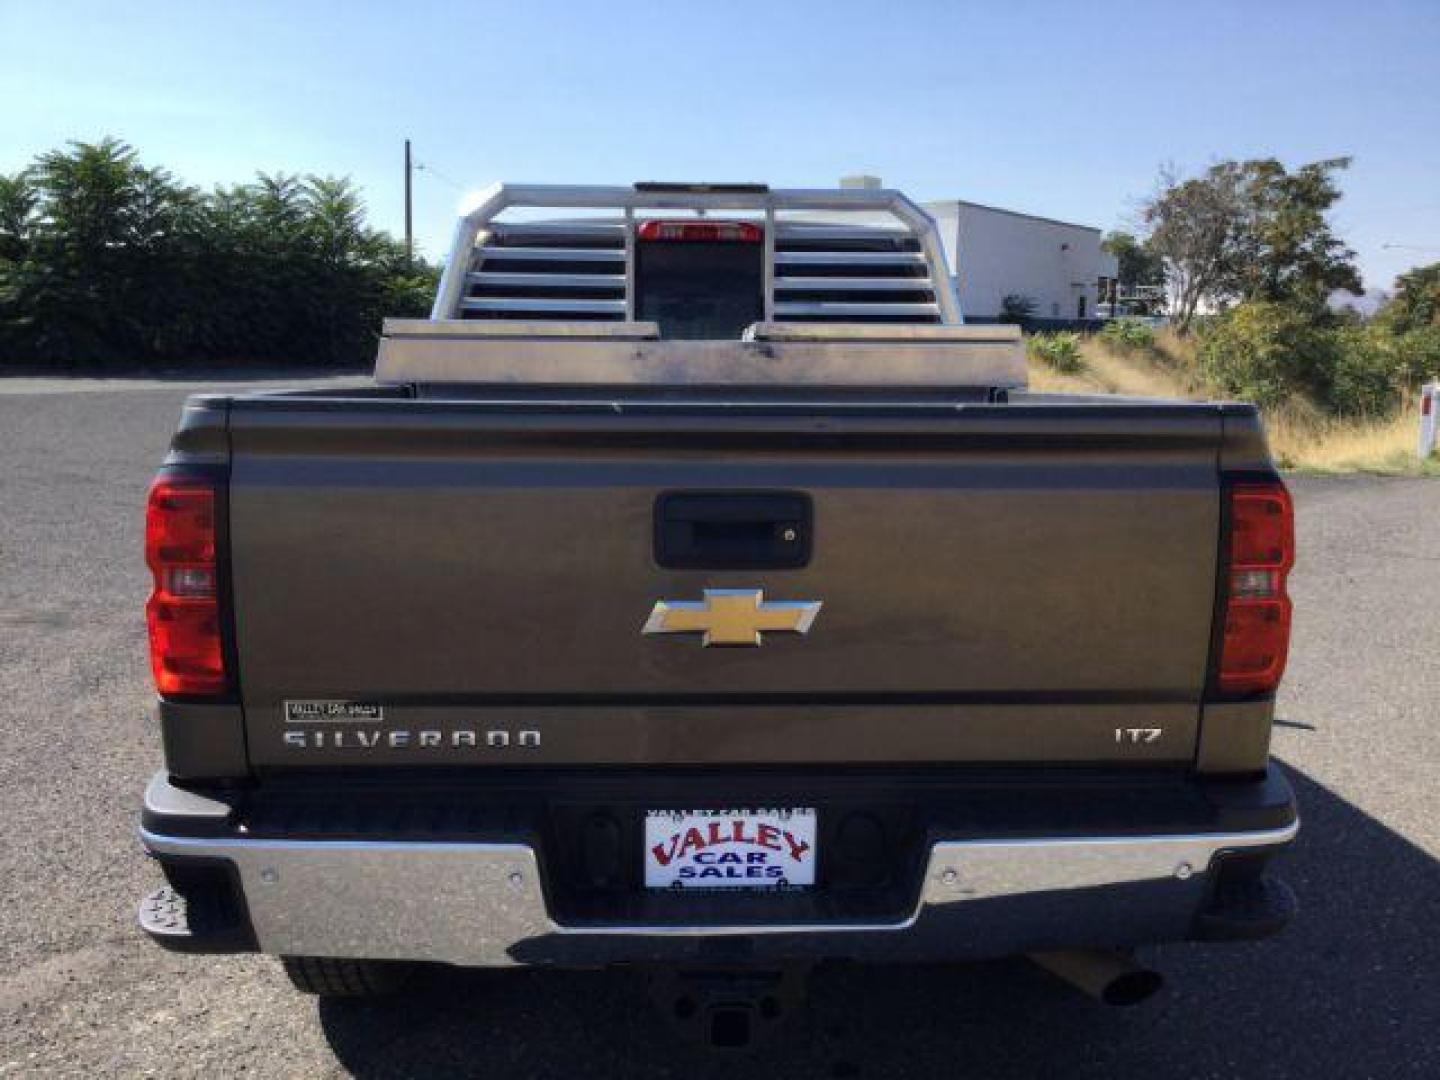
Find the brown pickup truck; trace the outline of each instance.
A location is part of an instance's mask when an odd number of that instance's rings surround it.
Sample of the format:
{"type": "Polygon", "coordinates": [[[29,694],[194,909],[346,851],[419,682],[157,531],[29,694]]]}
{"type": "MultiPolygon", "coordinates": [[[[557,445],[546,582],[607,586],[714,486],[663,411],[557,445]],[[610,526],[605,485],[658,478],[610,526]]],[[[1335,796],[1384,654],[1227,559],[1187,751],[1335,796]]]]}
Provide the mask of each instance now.
{"type": "Polygon", "coordinates": [[[1290,621],[1291,505],[1250,405],[1031,394],[1017,330],[963,324],[933,224],[898,192],[652,184],[628,188],[496,187],[463,216],[431,320],[388,322],[372,387],[191,398],[149,499],[146,555],[156,583],[147,610],[166,764],[145,793],[140,839],[170,883],[141,902],[143,928],[172,949],[279,954],[301,989],[334,995],[391,989],[419,961],[473,966],[646,964],[673,975],[675,1014],[733,1042],[778,1014],[772,991],[698,991],[685,972],[785,972],[825,958],[930,962],[1025,954],[1109,1001],[1139,1000],[1158,982],[1129,955],[1147,942],[1259,938],[1285,924],[1295,901],[1266,866],[1298,830],[1291,788],[1267,758],[1275,691],[1284,666],[1290,621]],[[563,213],[543,220],[505,213],[529,205],[563,213]]]}

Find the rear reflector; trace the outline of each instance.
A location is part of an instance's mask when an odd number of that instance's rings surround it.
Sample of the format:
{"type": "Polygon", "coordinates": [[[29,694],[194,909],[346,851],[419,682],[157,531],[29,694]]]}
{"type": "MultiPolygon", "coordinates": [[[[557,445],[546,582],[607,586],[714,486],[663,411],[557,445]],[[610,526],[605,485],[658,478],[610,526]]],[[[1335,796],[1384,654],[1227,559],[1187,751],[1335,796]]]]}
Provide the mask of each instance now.
{"type": "Polygon", "coordinates": [[[1279,684],[1286,662],[1291,622],[1291,603],[1286,591],[1286,579],[1294,561],[1293,507],[1288,492],[1280,480],[1233,484],[1228,490],[1229,549],[1222,636],[1217,679],[1220,690],[1229,693],[1272,693],[1279,684]]]}
{"type": "Polygon", "coordinates": [[[763,239],[763,229],[758,225],[746,222],[646,220],[638,225],[637,238],[642,241],[720,242],[735,242],[758,243],[763,239]]]}
{"type": "Polygon", "coordinates": [[[217,567],[217,486],[208,479],[161,475],[151,486],[147,507],[145,553],[155,582],[146,607],[152,670],[157,689],[163,695],[216,695],[229,689],[222,642],[217,567]]]}

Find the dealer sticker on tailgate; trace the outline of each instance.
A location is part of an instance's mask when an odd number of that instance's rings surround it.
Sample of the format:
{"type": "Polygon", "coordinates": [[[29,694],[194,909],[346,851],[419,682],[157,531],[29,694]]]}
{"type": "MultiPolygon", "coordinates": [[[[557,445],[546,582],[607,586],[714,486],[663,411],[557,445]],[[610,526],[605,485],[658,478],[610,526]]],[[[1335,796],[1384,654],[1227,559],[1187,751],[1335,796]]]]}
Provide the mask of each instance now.
{"type": "Polygon", "coordinates": [[[815,881],[817,816],[813,808],[783,809],[691,810],[649,810],[645,824],[645,882],[650,888],[770,888],[814,885],[815,881]]]}

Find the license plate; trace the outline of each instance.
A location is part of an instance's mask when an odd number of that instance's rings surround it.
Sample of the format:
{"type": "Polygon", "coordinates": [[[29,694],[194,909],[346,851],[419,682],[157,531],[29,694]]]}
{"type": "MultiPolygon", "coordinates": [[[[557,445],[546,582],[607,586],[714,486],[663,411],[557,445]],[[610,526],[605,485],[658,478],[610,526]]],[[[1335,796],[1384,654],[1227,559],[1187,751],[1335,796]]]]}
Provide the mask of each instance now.
{"type": "Polygon", "coordinates": [[[649,810],[645,822],[645,883],[650,888],[764,889],[813,886],[815,882],[817,816],[814,808],[781,809],[689,810],[649,810]]]}

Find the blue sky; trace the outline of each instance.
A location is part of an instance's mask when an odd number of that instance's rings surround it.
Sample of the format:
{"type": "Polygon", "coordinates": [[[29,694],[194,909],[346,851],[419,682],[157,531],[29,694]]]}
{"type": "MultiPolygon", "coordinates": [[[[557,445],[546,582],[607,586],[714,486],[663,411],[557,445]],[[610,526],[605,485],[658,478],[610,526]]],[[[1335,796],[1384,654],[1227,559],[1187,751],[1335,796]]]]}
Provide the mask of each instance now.
{"type": "Polygon", "coordinates": [[[410,135],[418,158],[436,171],[416,177],[416,231],[430,255],[442,252],[459,192],[495,180],[626,183],[638,179],[763,180],[778,186],[826,186],[846,172],[869,171],[920,199],[958,197],[1111,228],[1129,223],[1164,162],[1193,170],[1221,157],[1277,155],[1289,164],[1348,153],[1356,158],[1334,219],[1374,288],[1412,264],[1440,260],[1440,0],[1211,3],[853,2],[668,3],[432,2],[75,2],[0,0],[0,169],[12,170],[65,140],[117,135],[187,181],[203,185],[247,179],[256,170],[349,174],[363,185],[376,224],[401,231],[401,140],[410,135]]]}

